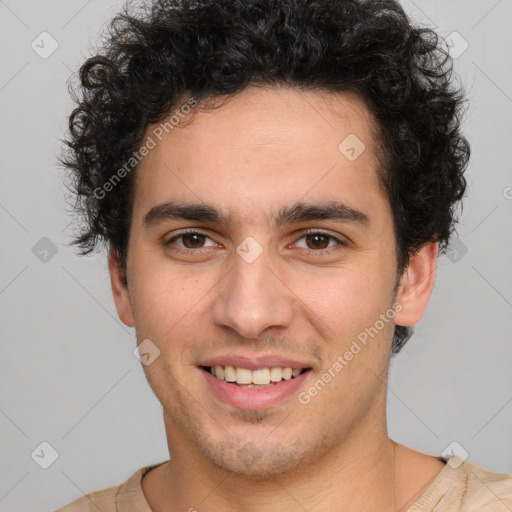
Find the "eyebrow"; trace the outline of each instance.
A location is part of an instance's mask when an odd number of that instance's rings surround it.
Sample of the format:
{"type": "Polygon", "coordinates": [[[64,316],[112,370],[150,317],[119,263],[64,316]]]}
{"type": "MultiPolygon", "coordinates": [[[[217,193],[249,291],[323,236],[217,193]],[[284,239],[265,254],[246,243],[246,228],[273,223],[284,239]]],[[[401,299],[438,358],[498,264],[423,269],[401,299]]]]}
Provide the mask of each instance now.
{"type": "MultiPolygon", "coordinates": [[[[285,206],[270,214],[269,219],[274,228],[284,225],[319,220],[332,220],[351,223],[366,227],[371,223],[367,214],[339,201],[323,201],[316,203],[297,202],[291,205],[285,206]]],[[[169,201],[152,207],[143,218],[143,225],[148,228],[169,220],[178,219],[218,224],[228,228],[231,224],[231,215],[212,205],[204,203],[181,203],[169,201]]]]}

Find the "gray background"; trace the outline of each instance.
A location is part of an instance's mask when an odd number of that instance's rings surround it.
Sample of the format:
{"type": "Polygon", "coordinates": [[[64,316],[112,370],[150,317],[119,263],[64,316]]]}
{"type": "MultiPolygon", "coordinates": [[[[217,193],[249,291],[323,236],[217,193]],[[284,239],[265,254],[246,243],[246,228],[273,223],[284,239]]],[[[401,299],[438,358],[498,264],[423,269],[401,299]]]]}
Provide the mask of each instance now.
{"type": "MultiPolygon", "coordinates": [[[[0,70],[0,126],[1,162],[0,215],[2,242],[0,281],[1,340],[0,439],[0,510],[16,512],[52,510],[88,492],[121,483],[140,467],[168,459],[160,406],[147,385],[140,364],[132,352],[136,344],[133,331],[118,321],[112,301],[105,255],[78,258],[69,246],[69,215],[56,158],[72,105],[65,82],[85,58],[100,26],[112,16],[121,2],[93,0],[44,1],[0,0],[0,32],[2,55],[0,70]],[[30,456],[44,440],[58,452],[58,459],[44,470],[30,456]],[[34,39],[39,52],[51,50],[51,41],[38,35],[45,30],[58,42],[58,49],[45,60],[30,47],[34,39]]],[[[403,4],[416,22],[437,26],[443,37],[457,31],[470,46],[456,60],[456,68],[468,91],[471,103],[464,127],[474,152],[468,174],[469,188],[454,252],[439,259],[436,289],[413,339],[392,363],[389,386],[389,429],[392,439],[431,454],[440,454],[456,440],[456,451],[466,450],[470,461],[492,471],[512,473],[512,347],[510,332],[512,325],[512,208],[511,137],[512,69],[511,0],[451,1],[414,0],[403,4]]],[[[50,462],[51,450],[41,447],[33,455],[39,463],[50,462]]],[[[451,51],[461,51],[460,40],[451,51]]]]}

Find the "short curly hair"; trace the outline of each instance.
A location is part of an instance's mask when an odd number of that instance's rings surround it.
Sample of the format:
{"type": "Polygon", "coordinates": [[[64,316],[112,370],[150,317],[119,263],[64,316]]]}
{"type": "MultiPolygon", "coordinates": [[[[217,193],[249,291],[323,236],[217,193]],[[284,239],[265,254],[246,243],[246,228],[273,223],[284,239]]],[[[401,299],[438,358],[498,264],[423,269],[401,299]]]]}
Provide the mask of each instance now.
{"type": "MultiPolygon", "coordinates": [[[[126,273],[127,246],[131,220],[135,171],[127,173],[108,194],[97,192],[105,189],[115,170],[123,168],[139,147],[149,126],[160,122],[188,96],[202,103],[221,97],[230,98],[250,85],[261,86],[283,85],[324,93],[343,91],[355,92],[366,102],[378,125],[378,143],[383,150],[379,181],[389,200],[395,231],[398,276],[406,268],[411,256],[427,242],[439,242],[440,252],[445,251],[456,222],[456,208],[466,189],[464,174],[471,148],[460,130],[465,98],[444,43],[432,29],[414,27],[399,3],[393,0],[156,0],[149,4],[133,8],[129,1],[110,22],[99,50],[80,67],[78,87],[69,87],[77,106],[69,117],[69,132],[60,161],[68,171],[76,211],[83,221],[73,242],[86,255],[103,244],[118,255],[122,269],[126,273]]],[[[412,328],[396,325],[391,353],[396,354],[412,334],[412,328]]]]}

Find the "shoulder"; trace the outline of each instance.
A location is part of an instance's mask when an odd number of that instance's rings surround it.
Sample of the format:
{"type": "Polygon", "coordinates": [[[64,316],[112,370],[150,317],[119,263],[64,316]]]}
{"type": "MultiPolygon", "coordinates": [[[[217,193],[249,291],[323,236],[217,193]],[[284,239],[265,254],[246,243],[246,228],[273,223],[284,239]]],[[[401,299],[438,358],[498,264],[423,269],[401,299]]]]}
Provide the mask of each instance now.
{"type": "Polygon", "coordinates": [[[145,499],[141,484],[143,476],[149,471],[162,463],[141,468],[134,473],[128,480],[121,484],[86,494],[72,502],[57,510],[56,512],[99,512],[116,512],[120,509],[125,510],[150,510],[145,499]]]}
{"type": "Polygon", "coordinates": [[[120,485],[92,492],[85,495],[57,510],[56,512],[97,512],[99,508],[103,512],[116,512],[116,497],[124,484],[120,484],[120,485]]]}
{"type": "Polygon", "coordinates": [[[497,473],[489,471],[468,462],[463,463],[466,479],[466,492],[463,503],[475,507],[485,507],[485,510],[494,511],[508,511],[512,510],[512,474],[497,473]]]}

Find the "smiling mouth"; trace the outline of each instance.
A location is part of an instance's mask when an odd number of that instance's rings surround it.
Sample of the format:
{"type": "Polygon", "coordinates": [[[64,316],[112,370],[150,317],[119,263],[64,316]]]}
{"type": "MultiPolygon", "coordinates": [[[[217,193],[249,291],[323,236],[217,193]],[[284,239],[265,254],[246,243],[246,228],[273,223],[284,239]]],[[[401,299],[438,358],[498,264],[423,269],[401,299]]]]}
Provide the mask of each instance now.
{"type": "Polygon", "coordinates": [[[264,368],[253,370],[239,367],[215,365],[216,366],[202,366],[201,368],[217,378],[235,386],[245,388],[264,388],[273,386],[283,381],[291,380],[306,372],[311,370],[311,368],[296,368],[284,367],[264,368]]]}

